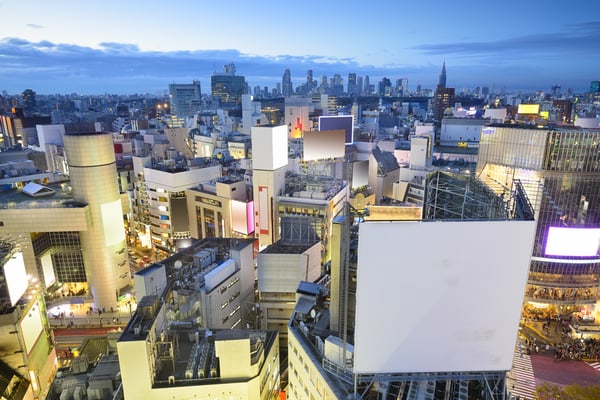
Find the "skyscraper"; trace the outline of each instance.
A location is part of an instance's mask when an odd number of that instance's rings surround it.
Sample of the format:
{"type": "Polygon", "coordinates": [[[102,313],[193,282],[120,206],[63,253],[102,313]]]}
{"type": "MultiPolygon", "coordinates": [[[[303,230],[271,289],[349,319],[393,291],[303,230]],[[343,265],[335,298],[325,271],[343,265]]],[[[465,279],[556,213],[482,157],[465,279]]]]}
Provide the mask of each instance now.
{"type": "Polygon", "coordinates": [[[35,112],[36,110],[36,92],[30,89],[26,89],[26,90],[22,92],[23,110],[25,115],[27,116],[35,112]]]}
{"type": "Polygon", "coordinates": [[[236,69],[234,64],[230,63],[223,67],[223,72],[211,74],[211,90],[213,99],[218,99],[222,108],[227,109],[235,108],[241,105],[242,94],[247,94],[247,87],[244,76],[240,76],[236,75],[236,69]]]}
{"type": "Polygon", "coordinates": [[[354,96],[358,94],[357,91],[357,78],[356,73],[349,73],[348,76],[348,87],[347,94],[350,96],[354,96]]]}
{"type": "Polygon", "coordinates": [[[448,108],[454,106],[455,94],[455,88],[446,88],[446,73],[445,62],[444,62],[441,73],[440,72],[439,81],[436,90],[435,97],[435,101],[433,113],[433,118],[437,125],[441,125],[441,121],[443,117],[444,111],[448,108]]]}
{"type": "Polygon", "coordinates": [[[291,73],[289,68],[286,68],[283,75],[282,80],[282,93],[284,97],[288,97],[292,95],[293,93],[293,88],[291,78],[291,73]]]}
{"type": "Polygon", "coordinates": [[[370,75],[366,75],[364,79],[364,85],[363,94],[367,96],[369,96],[371,93],[369,76],[370,75]]]}
{"type": "Polygon", "coordinates": [[[440,74],[438,83],[437,88],[446,88],[446,79],[447,79],[446,75],[445,60],[440,74]]]}

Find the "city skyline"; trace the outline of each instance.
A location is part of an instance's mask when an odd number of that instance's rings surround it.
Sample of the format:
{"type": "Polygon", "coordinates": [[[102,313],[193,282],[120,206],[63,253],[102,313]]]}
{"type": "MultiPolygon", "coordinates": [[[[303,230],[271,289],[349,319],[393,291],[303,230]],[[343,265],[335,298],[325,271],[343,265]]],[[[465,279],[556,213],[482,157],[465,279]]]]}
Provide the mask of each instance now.
{"type": "Polygon", "coordinates": [[[77,92],[83,94],[165,92],[169,83],[186,83],[200,79],[203,93],[209,93],[211,73],[220,72],[224,64],[235,63],[238,75],[244,75],[249,86],[274,86],[279,83],[286,68],[290,68],[294,87],[306,80],[306,71],[312,68],[315,79],[340,73],[346,85],[348,72],[370,77],[372,84],[383,78],[408,78],[410,91],[417,86],[434,89],[443,63],[447,65],[449,86],[461,91],[481,86],[512,91],[549,90],[554,85],[580,92],[588,90],[590,81],[598,80],[600,21],[591,19],[588,3],[578,0],[566,7],[550,7],[538,1],[524,3],[511,0],[500,5],[482,4],[462,6],[441,2],[426,5],[397,3],[380,9],[351,8],[341,3],[303,2],[301,8],[266,0],[252,6],[236,0],[232,3],[177,1],[161,8],[138,1],[123,3],[104,1],[100,9],[94,3],[60,1],[52,3],[0,3],[3,14],[8,15],[0,29],[0,89],[16,95],[29,87],[41,94],[77,92]]]}

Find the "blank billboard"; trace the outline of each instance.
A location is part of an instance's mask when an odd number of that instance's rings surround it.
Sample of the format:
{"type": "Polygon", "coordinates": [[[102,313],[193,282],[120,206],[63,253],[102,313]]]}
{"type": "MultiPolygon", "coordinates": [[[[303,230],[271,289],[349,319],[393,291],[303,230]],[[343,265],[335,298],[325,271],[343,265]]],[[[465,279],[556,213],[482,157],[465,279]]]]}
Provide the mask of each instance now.
{"type": "Polygon", "coordinates": [[[43,332],[43,324],[40,307],[38,302],[35,302],[27,313],[23,314],[23,318],[20,322],[20,326],[23,337],[27,355],[29,355],[43,332]]]}
{"type": "Polygon", "coordinates": [[[345,144],[349,144],[353,143],[354,117],[351,115],[338,115],[334,116],[320,116],[319,119],[318,131],[344,130],[345,134],[345,144]]]}
{"type": "Polygon", "coordinates": [[[246,235],[254,232],[254,226],[255,222],[254,217],[254,206],[253,201],[247,203],[233,200],[231,202],[232,226],[232,231],[240,233],[246,235]]]}
{"type": "Polygon", "coordinates": [[[345,136],[346,134],[344,130],[330,130],[332,131],[305,132],[303,141],[304,145],[304,161],[319,160],[333,158],[344,157],[345,153],[345,136]]]}
{"type": "Polygon", "coordinates": [[[511,369],[524,291],[527,278],[535,228],[535,221],[449,221],[431,222],[405,221],[389,222],[365,222],[359,225],[359,232],[354,371],[358,373],[397,373],[503,371],[511,369]]]}

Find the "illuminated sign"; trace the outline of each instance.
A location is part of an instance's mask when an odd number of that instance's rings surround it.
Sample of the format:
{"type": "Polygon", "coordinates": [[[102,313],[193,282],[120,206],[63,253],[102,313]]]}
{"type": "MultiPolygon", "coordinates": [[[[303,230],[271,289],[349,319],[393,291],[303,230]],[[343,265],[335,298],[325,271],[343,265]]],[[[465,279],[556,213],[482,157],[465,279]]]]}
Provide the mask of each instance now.
{"type": "Polygon", "coordinates": [[[600,228],[583,228],[561,227],[550,227],[547,234],[545,250],[545,255],[554,256],[589,257],[597,256],[600,242],[600,228]]]}
{"type": "Polygon", "coordinates": [[[4,277],[5,277],[11,303],[12,307],[16,304],[27,289],[28,282],[26,270],[22,253],[20,252],[15,252],[5,263],[3,266],[4,277]]]}
{"type": "Polygon", "coordinates": [[[519,104],[518,107],[518,114],[537,114],[539,113],[540,105],[538,104],[519,104]]]}

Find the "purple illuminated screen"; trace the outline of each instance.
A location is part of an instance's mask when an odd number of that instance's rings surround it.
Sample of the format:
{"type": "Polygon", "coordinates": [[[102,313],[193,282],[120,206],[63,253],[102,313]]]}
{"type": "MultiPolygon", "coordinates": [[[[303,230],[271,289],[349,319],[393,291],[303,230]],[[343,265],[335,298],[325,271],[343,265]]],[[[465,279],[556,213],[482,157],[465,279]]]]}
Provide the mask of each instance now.
{"type": "Polygon", "coordinates": [[[549,227],[545,249],[545,255],[556,256],[592,257],[597,255],[600,242],[600,228],[579,228],[557,227],[549,227]]]}

